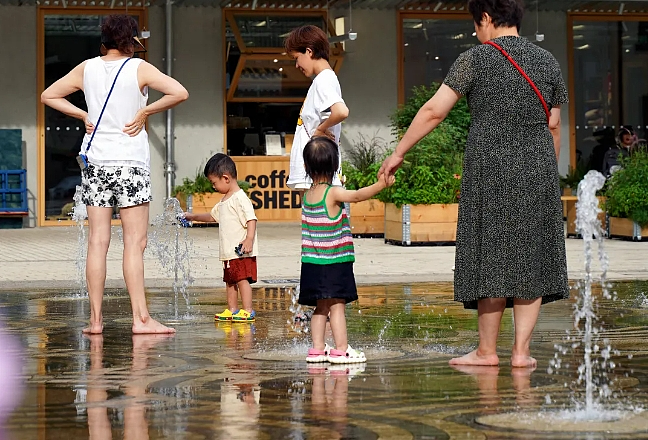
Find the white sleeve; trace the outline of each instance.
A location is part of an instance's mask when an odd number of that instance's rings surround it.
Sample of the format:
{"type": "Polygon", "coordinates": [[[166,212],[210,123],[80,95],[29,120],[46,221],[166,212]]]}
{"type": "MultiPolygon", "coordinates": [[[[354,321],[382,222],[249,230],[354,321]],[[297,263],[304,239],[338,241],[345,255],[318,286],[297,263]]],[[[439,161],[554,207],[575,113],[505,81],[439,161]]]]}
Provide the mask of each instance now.
{"type": "Polygon", "coordinates": [[[341,88],[337,77],[333,71],[325,71],[320,73],[322,77],[318,79],[315,90],[315,104],[317,111],[321,113],[326,111],[335,104],[340,102],[344,103],[341,94],[341,88]]]}
{"type": "Polygon", "coordinates": [[[212,209],[210,213],[211,217],[213,218],[215,222],[219,223],[219,203],[217,203],[212,209]]]}

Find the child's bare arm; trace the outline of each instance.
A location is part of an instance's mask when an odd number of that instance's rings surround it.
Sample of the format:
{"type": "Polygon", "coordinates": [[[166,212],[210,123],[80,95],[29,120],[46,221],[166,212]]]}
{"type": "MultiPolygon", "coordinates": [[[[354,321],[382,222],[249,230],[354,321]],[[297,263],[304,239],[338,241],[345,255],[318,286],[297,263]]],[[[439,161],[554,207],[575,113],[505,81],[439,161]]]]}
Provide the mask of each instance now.
{"type": "Polygon", "coordinates": [[[184,215],[186,220],[190,221],[207,222],[215,222],[214,218],[212,217],[210,213],[199,213],[201,214],[185,212],[184,215]]]}
{"type": "Polygon", "coordinates": [[[337,187],[333,187],[330,193],[334,199],[335,202],[358,202],[370,199],[376,195],[382,190],[392,185],[395,180],[393,175],[387,177],[384,175],[379,178],[377,182],[370,186],[362,188],[358,190],[346,190],[343,188],[337,187]]]}
{"type": "Polygon", "coordinates": [[[252,252],[253,248],[254,241],[257,223],[257,220],[251,220],[247,222],[247,233],[246,237],[242,242],[242,250],[244,253],[248,253],[252,252]]]}

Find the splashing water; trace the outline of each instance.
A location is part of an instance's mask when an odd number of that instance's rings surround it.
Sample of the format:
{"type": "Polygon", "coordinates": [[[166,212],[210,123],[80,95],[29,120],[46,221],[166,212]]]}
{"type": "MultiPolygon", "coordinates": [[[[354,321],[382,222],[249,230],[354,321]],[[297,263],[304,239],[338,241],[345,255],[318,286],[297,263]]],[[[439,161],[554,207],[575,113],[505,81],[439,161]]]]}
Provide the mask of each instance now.
{"type": "Polygon", "coordinates": [[[299,285],[290,291],[291,297],[291,304],[288,310],[293,314],[292,318],[287,321],[293,331],[297,333],[309,333],[309,324],[314,310],[305,308],[298,302],[300,291],[299,285]]]}
{"type": "Polygon", "coordinates": [[[86,205],[82,201],[82,186],[76,186],[76,190],[73,198],[74,202],[74,207],[72,213],[72,219],[76,222],[78,230],[78,239],[76,264],[77,276],[77,283],[79,290],[79,295],[83,296],[87,295],[87,288],[85,274],[87,249],[86,232],[84,225],[87,215],[86,205]]]}
{"type": "Polygon", "coordinates": [[[178,302],[180,295],[184,298],[186,305],[188,318],[191,307],[187,289],[193,282],[189,263],[193,247],[193,243],[188,234],[187,229],[183,225],[186,221],[179,202],[176,198],[165,199],[164,212],[153,220],[148,247],[157,258],[160,264],[168,273],[174,277],[173,287],[174,295],[174,309],[175,317],[179,318],[179,307],[178,302]]]}
{"type": "MultiPolygon", "coordinates": [[[[580,183],[578,189],[576,229],[583,239],[585,258],[585,270],[584,279],[577,284],[579,292],[574,309],[574,326],[577,330],[577,336],[571,337],[568,332],[567,341],[571,342],[571,349],[583,348],[584,354],[578,369],[579,378],[576,383],[585,385],[584,401],[574,398],[576,412],[570,412],[572,418],[583,420],[601,420],[609,416],[603,407],[603,401],[612,395],[608,373],[616,366],[610,358],[614,353],[607,340],[600,341],[601,328],[596,326],[597,317],[596,313],[597,307],[596,300],[592,293],[592,285],[595,279],[592,273],[593,253],[593,244],[596,240],[598,252],[598,258],[601,270],[600,282],[603,297],[611,300],[610,286],[606,279],[609,262],[603,245],[604,233],[597,216],[601,211],[596,193],[605,183],[605,177],[597,171],[590,171],[580,183]]],[[[549,373],[562,367],[559,354],[566,354],[568,349],[557,344],[558,351],[550,363],[549,373]]]]}

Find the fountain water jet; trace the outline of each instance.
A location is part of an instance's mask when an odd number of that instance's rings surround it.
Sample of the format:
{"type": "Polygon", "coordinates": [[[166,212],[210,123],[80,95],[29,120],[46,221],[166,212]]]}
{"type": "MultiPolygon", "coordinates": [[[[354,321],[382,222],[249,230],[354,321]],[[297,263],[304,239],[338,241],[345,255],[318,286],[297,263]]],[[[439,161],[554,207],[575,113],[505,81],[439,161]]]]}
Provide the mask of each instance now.
{"type": "MultiPolygon", "coordinates": [[[[604,405],[604,401],[612,395],[608,373],[615,367],[615,363],[610,359],[612,354],[619,354],[612,350],[607,340],[603,341],[603,349],[599,346],[601,330],[595,324],[598,319],[596,314],[597,306],[595,298],[592,293],[594,278],[592,274],[593,250],[593,242],[597,242],[598,258],[601,270],[600,283],[603,297],[607,299],[615,299],[610,292],[610,286],[606,279],[609,262],[603,246],[604,233],[597,216],[601,211],[596,193],[605,183],[605,177],[597,171],[589,171],[578,187],[576,230],[582,236],[585,254],[585,277],[578,285],[579,293],[574,312],[574,326],[578,332],[578,338],[567,337],[572,349],[582,347],[584,352],[582,361],[578,369],[579,376],[576,384],[585,384],[584,401],[572,398],[575,408],[556,412],[550,411],[538,413],[521,412],[492,415],[477,418],[477,423],[511,429],[517,428],[551,432],[613,432],[617,433],[634,432],[639,429],[643,430],[648,422],[646,415],[640,408],[633,408],[626,404],[623,408],[613,408],[609,405],[604,405]]],[[[557,344],[558,353],[550,362],[549,374],[561,367],[560,354],[567,354],[567,349],[557,344]]],[[[546,396],[546,403],[551,405],[552,397],[546,396]]]]}
{"type": "Polygon", "coordinates": [[[84,223],[87,218],[87,211],[86,206],[82,200],[82,186],[76,186],[76,190],[73,198],[74,202],[74,207],[72,213],[72,219],[76,222],[78,231],[78,241],[76,265],[77,273],[77,282],[79,290],[79,296],[87,296],[87,290],[85,274],[87,248],[85,227],[84,223]]]}
{"type": "Polygon", "coordinates": [[[185,301],[188,318],[191,307],[187,289],[194,281],[191,274],[190,261],[193,245],[185,226],[184,214],[179,202],[176,198],[170,198],[165,200],[163,213],[153,220],[148,247],[157,258],[161,266],[173,275],[174,307],[174,317],[179,319],[179,308],[178,301],[181,295],[185,301]]]}

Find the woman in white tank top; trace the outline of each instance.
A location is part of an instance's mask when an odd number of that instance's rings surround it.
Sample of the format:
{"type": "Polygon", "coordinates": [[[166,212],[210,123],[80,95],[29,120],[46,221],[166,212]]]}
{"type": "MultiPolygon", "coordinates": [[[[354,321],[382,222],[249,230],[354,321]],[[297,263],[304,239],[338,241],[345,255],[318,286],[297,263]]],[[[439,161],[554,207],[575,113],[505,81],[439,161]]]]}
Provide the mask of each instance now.
{"type": "Polygon", "coordinates": [[[133,58],[135,51],[144,49],[138,39],[137,21],[126,15],[109,15],[101,26],[102,56],[84,61],[42,93],[41,99],[43,103],[67,115],[84,121],[86,132],[78,160],[82,168],[82,198],[87,207],[89,232],[86,273],[91,309],[90,325],[83,333],[101,333],[103,329],[102,303],[106,273],[106,258],[111,236],[111,219],[114,206],[119,207],[123,231],[124,250],[123,261],[124,278],[130,295],[133,315],[132,333],[175,333],[174,329],[165,326],[150,317],[145,299],[143,255],[146,246],[151,196],[150,181],[150,150],[145,125],[148,116],[172,108],[188,98],[188,92],[181,84],[145,61],[133,58]],[[64,97],[79,90],[84,91],[88,112],[73,105],[64,97]],[[149,86],[165,95],[155,102],[147,105],[149,86]]]}

